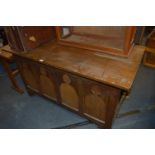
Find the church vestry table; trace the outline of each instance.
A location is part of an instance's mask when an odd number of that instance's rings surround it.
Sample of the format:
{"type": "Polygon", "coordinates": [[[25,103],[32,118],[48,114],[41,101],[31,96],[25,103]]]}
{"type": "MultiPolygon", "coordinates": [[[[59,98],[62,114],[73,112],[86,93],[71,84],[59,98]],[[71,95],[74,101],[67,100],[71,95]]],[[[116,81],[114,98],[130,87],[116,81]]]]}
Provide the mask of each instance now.
{"type": "Polygon", "coordinates": [[[110,128],[112,123],[116,107],[120,100],[121,96],[123,92],[129,92],[133,83],[134,79],[142,58],[144,51],[144,47],[140,46],[134,46],[128,58],[122,58],[105,54],[102,52],[92,52],[86,49],[81,49],[58,44],[53,41],[33,50],[32,52],[19,53],[13,52],[7,45],[2,49],[14,53],[22,78],[25,84],[26,88],[30,95],[36,93],[40,94],[54,101],[58,104],[67,107],[83,116],[85,116],[99,125],[106,128],[110,128]]]}

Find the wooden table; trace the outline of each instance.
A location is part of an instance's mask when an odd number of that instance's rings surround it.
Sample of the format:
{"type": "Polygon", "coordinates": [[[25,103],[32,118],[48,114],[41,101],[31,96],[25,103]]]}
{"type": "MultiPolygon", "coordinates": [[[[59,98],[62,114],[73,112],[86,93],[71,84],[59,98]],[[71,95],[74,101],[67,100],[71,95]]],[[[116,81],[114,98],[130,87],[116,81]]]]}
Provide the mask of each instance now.
{"type": "Polygon", "coordinates": [[[130,91],[138,69],[142,59],[145,47],[141,46],[136,46],[132,49],[131,53],[128,58],[122,58],[98,52],[82,49],[60,45],[55,42],[51,42],[34,50],[29,52],[22,53],[18,53],[13,51],[7,46],[2,49],[8,51],[14,54],[21,74],[27,90],[28,90],[29,94],[37,93],[46,97],[54,101],[58,104],[76,112],[81,115],[86,117],[99,125],[110,129],[114,115],[123,93],[127,93],[130,91]]]}

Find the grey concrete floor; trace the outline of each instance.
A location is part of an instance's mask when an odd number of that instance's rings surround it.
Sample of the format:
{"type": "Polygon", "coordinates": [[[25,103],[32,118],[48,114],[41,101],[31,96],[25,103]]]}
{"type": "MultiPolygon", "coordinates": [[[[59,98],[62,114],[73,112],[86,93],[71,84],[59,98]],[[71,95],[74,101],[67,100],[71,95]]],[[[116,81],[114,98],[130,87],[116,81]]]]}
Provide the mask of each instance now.
{"type": "MultiPolygon", "coordinates": [[[[59,106],[44,98],[37,95],[30,97],[26,91],[21,95],[16,92],[10,87],[10,83],[5,73],[1,70],[0,75],[1,75],[0,80],[0,128],[15,129],[22,129],[35,128],[39,129],[50,128],[59,128],[73,124],[78,123],[82,123],[88,120],[84,118],[59,106]]],[[[123,129],[128,128],[155,128],[155,69],[148,68],[141,65],[137,75],[132,89],[129,98],[124,101],[119,112],[120,117],[114,120],[112,128],[116,129],[123,128],[123,129]],[[132,114],[124,116],[122,115],[132,111],[139,111],[132,114]]],[[[87,123],[82,125],[71,127],[77,129],[97,129],[98,127],[93,123],[87,123]]],[[[19,76],[17,78],[21,86],[24,88],[24,86],[19,76]]]]}

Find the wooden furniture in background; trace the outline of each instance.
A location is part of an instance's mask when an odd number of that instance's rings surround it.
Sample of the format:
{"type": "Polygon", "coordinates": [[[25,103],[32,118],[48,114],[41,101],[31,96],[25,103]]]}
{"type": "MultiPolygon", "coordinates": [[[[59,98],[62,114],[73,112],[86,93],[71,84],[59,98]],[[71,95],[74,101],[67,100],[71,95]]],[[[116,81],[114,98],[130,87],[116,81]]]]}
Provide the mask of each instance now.
{"type": "Polygon", "coordinates": [[[15,80],[15,76],[19,73],[18,69],[12,70],[10,66],[10,63],[14,61],[13,54],[11,53],[0,49],[0,63],[3,65],[4,69],[6,72],[11,82],[12,86],[12,88],[14,88],[17,92],[22,93],[24,92],[19,86],[17,83],[16,78],[15,80]]]}
{"type": "Polygon", "coordinates": [[[146,26],[136,26],[136,32],[134,42],[136,45],[142,45],[144,41],[145,34],[146,26]]]}
{"type": "Polygon", "coordinates": [[[65,45],[74,47],[83,48],[91,50],[103,52],[119,56],[128,57],[132,47],[133,47],[135,31],[136,31],[136,27],[131,27],[133,26],[128,27],[124,26],[72,26],[68,27],[64,26],[62,27],[56,27],[56,32],[58,40],[59,43],[65,45]]]}
{"type": "Polygon", "coordinates": [[[144,65],[146,66],[155,68],[155,28],[149,35],[146,42],[146,48],[143,61],[144,65]]]}
{"type": "Polygon", "coordinates": [[[5,27],[5,30],[10,47],[14,50],[18,52],[29,51],[49,41],[54,39],[55,37],[55,32],[54,27],[50,26],[7,26],[9,27],[5,27]]]}
{"type": "Polygon", "coordinates": [[[155,68],[155,49],[151,48],[146,48],[145,51],[143,62],[144,65],[146,66],[155,68]]]}
{"type": "Polygon", "coordinates": [[[4,26],[0,26],[0,48],[3,47],[3,46],[8,44],[7,38],[4,30],[4,26]]]}

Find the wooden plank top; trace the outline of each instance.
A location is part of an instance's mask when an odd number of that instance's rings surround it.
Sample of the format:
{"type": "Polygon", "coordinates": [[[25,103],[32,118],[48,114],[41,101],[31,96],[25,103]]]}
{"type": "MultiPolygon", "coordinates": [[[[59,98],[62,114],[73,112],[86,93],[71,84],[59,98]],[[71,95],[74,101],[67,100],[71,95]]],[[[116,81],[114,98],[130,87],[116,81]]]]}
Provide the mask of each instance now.
{"type": "Polygon", "coordinates": [[[0,58],[2,58],[8,60],[12,60],[13,56],[13,54],[9,52],[5,51],[1,49],[0,50],[0,58]]]}
{"type": "Polygon", "coordinates": [[[12,52],[17,55],[23,57],[31,59],[40,63],[43,64],[68,71],[75,74],[103,83],[119,88],[124,90],[129,91],[133,83],[136,74],[142,59],[144,53],[145,47],[141,46],[134,46],[128,58],[123,58],[114,56],[107,54],[102,53],[104,52],[96,52],[88,50],[71,47],[60,45],[54,42],[50,42],[50,43],[44,45],[32,51],[24,53],[17,53],[10,50],[9,46],[6,46],[2,49],[4,50],[12,52]]]}

